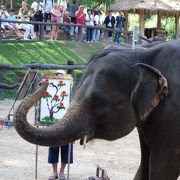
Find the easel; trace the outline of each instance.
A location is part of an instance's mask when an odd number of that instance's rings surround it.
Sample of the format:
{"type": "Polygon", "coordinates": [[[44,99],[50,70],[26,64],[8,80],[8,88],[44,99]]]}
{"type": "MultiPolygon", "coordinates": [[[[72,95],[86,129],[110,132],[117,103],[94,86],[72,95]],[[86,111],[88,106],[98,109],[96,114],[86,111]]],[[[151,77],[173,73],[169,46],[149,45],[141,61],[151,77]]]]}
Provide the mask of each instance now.
{"type": "Polygon", "coordinates": [[[1,130],[2,130],[6,122],[10,128],[13,124],[12,120],[10,118],[14,116],[14,113],[11,113],[12,110],[14,110],[14,107],[17,100],[22,100],[27,94],[33,83],[35,79],[37,74],[37,70],[35,69],[29,69],[26,73],[20,86],[17,93],[16,97],[12,106],[7,116],[7,120],[5,120],[1,128],[1,130]]]}
{"type": "MultiPolygon", "coordinates": [[[[48,74],[44,75],[44,79],[48,79],[48,80],[52,79],[65,81],[66,80],[71,80],[69,81],[73,80],[72,77],[73,76],[67,75],[57,75],[60,73],[54,73],[52,74],[48,74]],[[57,77],[57,78],[54,77],[58,76],[57,77]]],[[[36,117],[35,121],[35,126],[39,127],[41,125],[37,122],[41,122],[40,119],[42,118],[41,115],[40,115],[45,106],[42,106],[42,110],[41,107],[40,108],[42,101],[40,100],[37,105],[36,108],[36,113],[35,117],[36,117]]],[[[68,146],[68,159],[67,174],[67,178],[65,179],[69,180],[70,168],[70,161],[71,147],[71,143],[69,143],[68,146]]],[[[38,145],[36,145],[36,152],[35,169],[35,179],[37,179],[37,175],[38,161],[38,145]]],[[[71,101],[72,96],[71,91],[72,86],[70,85],[69,93],[67,93],[71,96],[70,97],[69,101],[71,101]]],[[[46,126],[48,126],[48,124],[45,125],[46,126]]],[[[44,125],[43,126],[41,127],[44,127],[44,125]]]]}

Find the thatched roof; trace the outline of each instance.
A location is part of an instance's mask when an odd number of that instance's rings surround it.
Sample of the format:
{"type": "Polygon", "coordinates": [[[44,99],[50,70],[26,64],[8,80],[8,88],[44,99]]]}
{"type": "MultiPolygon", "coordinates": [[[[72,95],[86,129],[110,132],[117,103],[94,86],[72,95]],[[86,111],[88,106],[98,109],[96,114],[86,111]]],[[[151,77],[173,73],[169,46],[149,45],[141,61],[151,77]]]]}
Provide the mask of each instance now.
{"type": "Polygon", "coordinates": [[[164,15],[169,16],[173,16],[177,14],[177,12],[180,16],[180,0],[143,0],[118,0],[117,2],[109,7],[109,10],[115,11],[116,12],[122,10],[122,11],[126,11],[132,13],[140,13],[140,11],[144,11],[145,14],[155,14],[158,12],[162,13],[164,15]]]}

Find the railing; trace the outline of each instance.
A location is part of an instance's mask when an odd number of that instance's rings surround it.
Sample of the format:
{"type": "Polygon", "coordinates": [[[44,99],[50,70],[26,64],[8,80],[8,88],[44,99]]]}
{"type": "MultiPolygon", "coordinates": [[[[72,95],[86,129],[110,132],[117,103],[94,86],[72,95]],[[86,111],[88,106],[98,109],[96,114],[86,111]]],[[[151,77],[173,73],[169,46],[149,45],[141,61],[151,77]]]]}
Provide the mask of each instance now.
{"type": "Polygon", "coordinates": [[[102,27],[100,26],[93,26],[85,25],[75,24],[61,23],[47,22],[31,21],[14,21],[10,20],[0,19],[0,42],[2,42],[1,25],[2,22],[14,23],[21,24],[21,23],[26,24],[40,25],[40,30],[39,41],[43,41],[44,39],[44,26],[49,26],[56,25],[62,27],[60,26],[75,27],[81,27],[94,29],[98,29],[104,31],[105,37],[106,40],[108,38],[107,33],[108,35],[108,31],[111,31],[115,33],[118,32],[123,34],[124,35],[120,35],[124,38],[125,38],[127,43],[129,43],[131,42],[131,38],[133,33],[132,31],[126,31],[115,29],[102,27]]]}
{"type": "Polygon", "coordinates": [[[26,70],[31,69],[46,70],[50,70],[52,69],[57,70],[61,69],[63,70],[67,70],[67,74],[72,74],[72,71],[75,70],[82,70],[86,68],[86,66],[84,65],[74,65],[74,62],[72,61],[68,61],[68,65],[64,65],[48,64],[43,64],[37,63],[27,64],[19,66],[15,66],[8,64],[0,63],[0,99],[3,99],[4,97],[3,89],[13,89],[19,86],[20,85],[19,83],[12,85],[4,84],[3,81],[3,71],[7,69],[10,70],[26,70]]]}

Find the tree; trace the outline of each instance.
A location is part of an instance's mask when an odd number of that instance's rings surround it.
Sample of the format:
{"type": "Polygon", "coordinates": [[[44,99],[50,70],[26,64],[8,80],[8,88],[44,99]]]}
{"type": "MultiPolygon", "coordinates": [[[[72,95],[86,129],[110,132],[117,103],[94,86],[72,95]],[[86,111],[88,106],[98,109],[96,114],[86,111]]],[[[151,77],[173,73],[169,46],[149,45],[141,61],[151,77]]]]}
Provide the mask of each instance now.
{"type": "Polygon", "coordinates": [[[92,8],[98,5],[105,5],[107,7],[114,3],[115,2],[117,1],[115,0],[77,0],[77,3],[80,4],[84,5],[89,8],[92,8]]]}

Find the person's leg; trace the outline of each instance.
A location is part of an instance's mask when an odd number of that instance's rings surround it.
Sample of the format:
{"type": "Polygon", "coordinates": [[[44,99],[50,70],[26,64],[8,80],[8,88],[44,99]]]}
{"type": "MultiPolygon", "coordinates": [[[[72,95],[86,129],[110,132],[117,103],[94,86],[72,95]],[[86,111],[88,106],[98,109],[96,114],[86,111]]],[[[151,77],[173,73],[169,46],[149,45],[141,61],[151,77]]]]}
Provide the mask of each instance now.
{"type": "Polygon", "coordinates": [[[115,33],[117,34],[116,37],[116,42],[119,43],[119,33],[115,33]]]}
{"type": "Polygon", "coordinates": [[[27,26],[26,28],[24,27],[25,30],[24,35],[24,40],[28,40],[28,36],[30,32],[29,28],[27,26]]]}
{"type": "Polygon", "coordinates": [[[51,40],[55,40],[55,36],[56,26],[54,24],[52,27],[51,36],[51,40]]]}
{"type": "Polygon", "coordinates": [[[99,41],[100,34],[100,30],[98,29],[97,28],[96,37],[96,41],[99,41]]]}
{"type": "MultiPolygon", "coordinates": [[[[109,31],[108,34],[109,41],[112,41],[112,31],[109,31]]],[[[112,28],[111,27],[111,29],[112,29],[112,28]]]]}
{"type": "Polygon", "coordinates": [[[57,168],[58,166],[59,152],[59,146],[57,147],[49,147],[48,159],[48,163],[52,164],[52,168],[53,170],[51,178],[52,177],[58,177],[58,172],[57,168]]]}
{"type": "MultiPolygon", "coordinates": [[[[44,22],[47,22],[48,18],[48,13],[44,13],[44,22]]],[[[46,25],[44,25],[44,29],[46,32],[46,25]]]]}
{"type": "Polygon", "coordinates": [[[119,44],[121,41],[121,33],[119,33],[118,42],[119,44]]]}
{"type": "Polygon", "coordinates": [[[90,40],[90,28],[87,28],[87,32],[86,39],[88,43],[90,40]]]}
{"type": "Polygon", "coordinates": [[[39,25],[35,24],[34,27],[34,31],[36,35],[36,39],[38,40],[39,38],[39,34],[38,29],[39,31],[39,25]]]}
{"type": "Polygon", "coordinates": [[[93,36],[93,30],[94,29],[90,28],[90,42],[92,42],[93,36]]]}
{"type": "Polygon", "coordinates": [[[93,43],[95,40],[96,33],[96,29],[93,29],[92,40],[93,43]]]}
{"type": "Polygon", "coordinates": [[[59,30],[59,26],[55,26],[55,40],[57,40],[59,30]]]}
{"type": "Polygon", "coordinates": [[[78,41],[82,42],[82,27],[78,27],[78,41]]]}
{"type": "MultiPolygon", "coordinates": [[[[61,166],[59,174],[62,178],[64,176],[64,172],[66,164],[68,164],[68,158],[69,150],[69,144],[61,146],[61,166]]],[[[70,149],[70,162],[69,163],[71,163],[72,165],[73,161],[73,144],[71,144],[70,149]]]]}
{"type": "Polygon", "coordinates": [[[33,41],[34,37],[34,29],[33,25],[29,24],[28,25],[30,29],[31,38],[33,41]]]}

